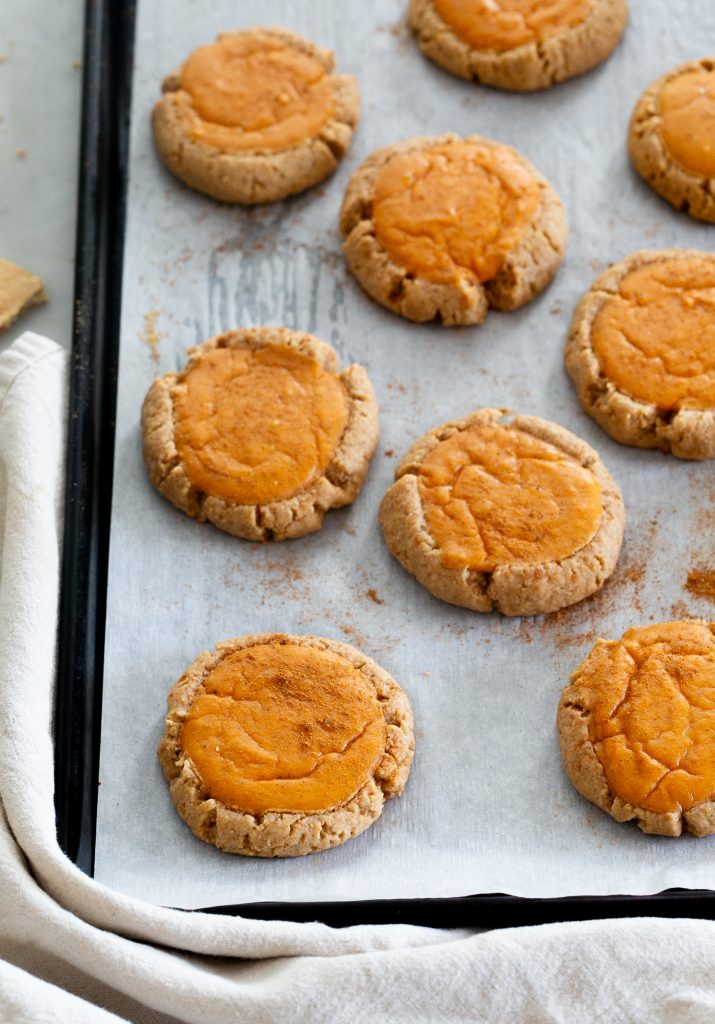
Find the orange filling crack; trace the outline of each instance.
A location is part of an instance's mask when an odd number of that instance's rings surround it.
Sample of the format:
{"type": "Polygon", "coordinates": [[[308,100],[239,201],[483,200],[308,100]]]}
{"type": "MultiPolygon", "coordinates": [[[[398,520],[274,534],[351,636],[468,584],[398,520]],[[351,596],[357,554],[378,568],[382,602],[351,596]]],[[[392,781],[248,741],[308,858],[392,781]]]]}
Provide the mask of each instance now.
{"type": "Polygon", "coordinates": [[[605,376],[621,391],[633,398],[654,405],[663,411],[715,408],[715,260],[694,259],[672,259],[648,265],[630,272],[621,282],[618,294],[605,301],[594,322],[592,337],[593,350],[605,376]]]}
{"type": "Polygon", "coordinates": [[[368,781],[384,754],[386,738],[385,720],[374,690],[353,665],[331,652],[292,644],[277,645],[255,645],[227,656],[206,678],[182,726],[179,743],[185,755],[192,761],[209,796],[234,809],[256,815],[268,812],[326,812],[350,799],[368,781]]]}
{"type": "Polygon", "coordinates": [[[593,0],[433,0],[436,13],[463,40],[475,49],[502,52],[527,44],[540,42],[578,25],[586,19],[593,7],[593,0]]]}
{"type": "Polygon", "coordinates": [[[376,177],[372,215],[376,238],[393,260],[410,274],[438,283],[455,283],[465,276],[483,282],[494,278],[501,268],[505,257],[519,242],[533,221],[539,207],[541,192],[539,184],[507,148],[469,143],[455,143],[396,155],[387,162],[376,177]]]}
{"type": "Polygon", "coordinates": [[[418,486],[428,529],[439,549],[444,567],[489,572],[504,564],[533,565],[570,556],[590,542],[598,530],[602,513],[601,487],[592,473],[558,448],[523,431],[501,426],[475,426],[462,431],[435,446],[419,466],[418,486]]]}
{"type": "Polygon", "coordinates": [[[573,702],[589,711],[589,734],[606,775],[610,790],[625,802],[661,814],[690,809],[695,803],[712,798],[715,788],[715,639],[712,628],[702,623],[684,621],[630,629],[619,642],[600,642],[572,678],[573,702]]]}
{"type": "Polygon", "coordinates": [[[191,133],[195,140],[227,152],[288,149],[316,136],[334,113],[334,94],[330,76],[318,60],[280,40],[255,39],[249,35],[227,34],[213,44],[196,49],[186,61],[181,72],[180,91],[175,95],[183,115],[190,123],[191,133]]]}
{"type": "Polygon", "coordinates": [[[349,406],[346,388],[337,376],[323,369],[315,360],[286,346],[272,346],[260,349],[218,348],[202,354],[191,364],[174,390],[175,441],[181,462],[192,485],[205,494],[239,504],[264,504],[289,498],[319,478],[331,460],[348,422],[349,406]]]}
{"type": "Polygon", "coordinates": [[[665,145],[671,156],[689,171],[710,178],[715,177],[715,70],[693,70],[676,77],[664,85],[660,96],[661,134],[665,145]]]}

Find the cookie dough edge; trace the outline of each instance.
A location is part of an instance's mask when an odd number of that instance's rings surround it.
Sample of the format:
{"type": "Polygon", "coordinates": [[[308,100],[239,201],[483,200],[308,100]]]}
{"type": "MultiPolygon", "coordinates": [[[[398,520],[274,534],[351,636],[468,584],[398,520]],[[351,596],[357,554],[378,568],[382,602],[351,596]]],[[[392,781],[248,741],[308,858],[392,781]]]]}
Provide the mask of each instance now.
{"type": "Polygon", "coordinates": [[[673,416],[663,415],[655,406],[635,399],[620,391],[604,374],[593,349],[591,339],[594,322],[603,304],[612,295],[617,294],[622,281],[632,271],[656,262],[677,258],[715,258],[712,254],[692,249],[639,250],[617,262],[596,278],[589,290],[579,301],[575,308],[564,352],[564,365],[575,387],[581,406],[613,440],[625,445],[645,449],[655,449],[685,460],[701,460],[715,458],[715,410],[680,410],[673,416]]]}
{"type": "Polygon", "coordinates": [[[335,113],[313,138],[307,139],[297,146],[282,150],[227,153],[196,141],[187,133],[172,93],[179,89],[181,68],[164,79],[162,95],[153,108],[151,122],[156,149],[162,162],[172,174],[189,187],[222,202],[243,205],[257,205],[275,202],[300,193],[320,183],[332,174],[349,147],[360,116],[360,97],[357,79],[351,75],[333,73],[334,57],[333,52],[319,47],[307,38],[280,28],[246,30],[232,34],[276,37],[310,55],[321,63],[332,80],[335,99],[335,113]]]}
{"type": "Polygon", "coordinates": [[[625,29],[628,16],[628,0],[597,0],[591,13],[582,23],[571,29],[538,43],[528,44],[503,52],[477,50],[458,37],[436,12],[432,0],[410,0],[408,22],[424,55],[455,76],[504,90],[521,92],[541,90],[584,73],[602,63],[616,48],[625,29]]]}
{"type": "Polygon", "coordinates": [[[198,838],[227,852],[260,857],[299,856],[337,846],[367,829],[381,814],[385,800],[400,795],[407,780],[414,753],[414,732],[411,708],[406,694],[387,672],[371,659],[350,645],[320,637],[279,634],[256,634],[221,642],[214,652],[202,652],[188,667],[170,693],[167,702],[166,728],[157,750],[157,756],[170,787],[171,798],[178,812],[198,838]],[[207,798],[199,777],[190,760],[182,755],[178,741],[182,723],[205,677],[227,655],[244,648],[267,642],[297,644],[329,651],[350,662],[373,686],[386,720],[386,749],[373,774],[349,801],[330,811],[310,814],[271,812],[257,816],[230,809],[218,800],[207,798]]]}
{"type": "Polygon", "coordinates": [[[711,71],[715,65],[715,58],[705,58],[680,65],[670,70],[650,84],[637,101],[629,124],[628,135],[628,151],[631,162],[638,175],[660,196],[680,212],[687,213],[696,219],[715,224],[715,180],[691,172],[674,160],[667,151],[660,129],[659,101],[663,87],[669,82],[683,74],[704,68],[711,71]]]}
{"type": "Polygon", "coordinates": [[[536,417],[513,417],[510,425],[527,431],[579,459],[598,479],[603,495],[603,513],[596,533],[589,543],[569,557],[532,566],[500,566],[491,573],[462,569],[448,569],[442,563],[439,551],[427,529],[417,484],[418,466],[435,446],[455,433],[475,425],[501,423],[506,413],[502,409],[480,409],[461,420],[448,422],[430,431],[416,441],[398,467],[395,481],[384,495],[380,509],[380,520],[386,545],[398,562],[437,599],[478,612],[498,611],[506,616],[528,616],[558,611],[582,600],[601,589],[615,570],[622,544],[625,522],[625,507],[617,484],[593,448],[564,428],[536,417]]]}
{"type": "Polygon", "coordinates": [[[331,461],[321,476],[292,497],[265,504],[245,505],[202,494],[191,483],[181,463],[174,439],[173,394],[182,374],[170,373],[154,380],[145,398],[142,409],[143,453],[150,479],[155,488],[179,510],[200,522],[208,521],[226,533],[250,541],[279,541],[306,536],[321,529],[326,511],[352,503],[360,492],[379,438],[379,414],[374,389],[364,368],[355,364],[340,372],[338,355],[330,345],[315,336],[285,328],[259,327],[227,331],[191,348],[187,369],[204,351],[234,345],[258,348],[274,345],[287,345],[315,358],[326,371],[337,373],[345,388],[349,404],[348,422],[331,461]]]}

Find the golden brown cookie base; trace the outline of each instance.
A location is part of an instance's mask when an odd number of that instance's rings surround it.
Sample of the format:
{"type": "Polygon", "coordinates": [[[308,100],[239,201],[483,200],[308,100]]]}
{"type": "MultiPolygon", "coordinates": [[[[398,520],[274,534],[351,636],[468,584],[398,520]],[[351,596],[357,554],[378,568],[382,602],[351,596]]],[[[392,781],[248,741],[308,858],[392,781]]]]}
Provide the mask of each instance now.
{"type": "Polygon", "coordinates": [[[627,275],[638,268],[660,260],[713,258],[709,254],[693,250],[670,249],[657,251],[638,251],[612,266],[595,280],[589,291],[576,306],[565,351],[565,366],[575,386],[582,406],[614,440],[624,444],[647,449],[657,449],[684,459],[695,460],[715,458],[715,410],[682,409],[672,414],[661,411],[654,405],[633,398],[618,390],[614,384],[604,376],[592,346],[593,325],[604,302],[619,291],[620,284],[627,275]]]}
{"type": "Polygon", "coordinates": [[[381,814],[385,800],[400,795],[406,783],[414,753],[414,735],[411,709],[405,693],[383,669],[352,646],[312,636],[296,637],[283,634],[267,634],[242,637],[218,644],[214,652],[204,652],[195,659],[169,694],[165,734],[158,747],[159,762],[170,785],[171,797],[179,813],[197,837],[227,852],[249,856],[274,857],[299,856],[337,846],[368,828],[381,814]],[[329,811],[318,813],[267,812],[259,817],[233,809],[207,795],[191,761],[183,755],[178,742],[181,725],[203,681],[224,657],[242,648],[266,643],[303,645],[328,651],[348,661],[373,686],[385,718],[386,728],[385,752],[374,773],[351,799],[329,811]]]}
{"type": "Polygon", "coordinates": [[[418,488],[417,468],[426,456],[438,443],[469,426],[501,423],[505,414],[501,410],[481,409],[462,420],[447,423],[426,434],[413,445],[397,469],[395,482],[387,491],[381,505],[380,518],[387,547],[408,572],[436,597],[446,602],[481,612],[498,611],[507,616],[533,615],[556,611],[581,600],[599,590],[614,570],[621,547],[625,518],[624,508],[619,489],[594,450],[574,435],[553,423],[532,417],[515,417],[509,424],[556,446],[576,458],[594,474],[602,489],[603,511],[600,526],[590,543],[568,558],[536,565],[502,565],[490,573],[445,568],[441,554],[427,528],[418,488]]]}
{"type": "Polygon", "coordinates": [[[689,170],[676,161],[667,150],[660,129],[660,97],[663,87],[669,82],[683,74],[703,69],[711,70],[715,65],[715,59],[705,59],[687,63],[673,69],[652,83],[641,96],[636,105],[631,118],[628,137],[628,151],[633,166],[637,172],[660,196],[677,209],[703,221],[715,223],[715,179],[704,177],[689,170]]]}
{"type": "Polygon", "coordinates": [[[639,827],[644,833],[675,837],[681,835],[684,827],[696,836],[706,836],[715,833],[715,800],[702,801],[686,811],[659,813],[628,803],[613,794],[609,787],[605,772],[590,738],[589,729],[590,712],[575,703],[570,685],[563,690],[557,714],[557,728],[564,767],[569,778],[579,793],[619,822],[637,821],[639,827]]]}
{"type": "MultiPolygon", "coordinates": [[[[172,173],[191,188],[224,202],[252,205],[274,202],[299,193],[319,183],[332,174],[350,145],[360,114],[359,88],[355,76],[331,74],[335,103],[335,113],[317,135],[292,148],[281,150],[228,153],[196,141],[188,134],[172,94],[179,88],[180,74],[176,72],[166,78],[163,84],[164,95],[153,108],[152,121],[155,143],[161,160],[172,173]]],[[[281,40],[303,51],[321,63],[330,74],[334,66],[334,57],[331,51],[320,48],[307,39],[281,28],[250,29],[252,36],[281,40]]]]}
{"type": "MultiPolygon", "coordinates": [[[[323,475],[293,497],[267,504],[246,505],[233,503],[198,491],[191,483],[180,460],[174,437],[173,390],[180,376],[172,372],[155,380],[145,398],[142,410],[143,447],[145,461],[152,483],[172,504],[200,522],[209,521],[227,533],[253,541],[282,540],[304,536],[321,529],[325,511],[352,503],[362,487],[379,435],[377,403],[367,372],[360,366],[354,364],[338,374],[345,387],[349,402],[348,422],[337,448],[323,475]]],[[[225,332],[190,350],[192,358],[209,349],[233,345],[260,348],[271,345],[291,347],[315,359],[328,371],[338,372],[338,358],[331,346],[315,337],[283,328],[262,327],[225,332]]]]}
{"type": "Polygon", "coordinates": [[[343,249],[348,265],[363,288],[374,301],[409,320],[423,322],[439,319],[445,326],[482,323],[489,308],[506,311],[515,309],[529,301],[548,284],[563,261],[568,234],[567,222],[563,205],[550,185],[530,162],[516,150],[474,134],[463,138],[452,133],[437,136],[418,136],[374,152],[353,174],[348,184],[340,213],[340,229],[344,238],[343,249]],[[377,239],[371,213],[375,181],[382,168],[395,155],[462,141],[488,146],[495,145],[508,149],[536,180],[541,190],[541,201],[536,218],[520,243],[508,253],[497,276],[483,284],[475,280],[443,284],[410,275],[393,260],[377,239]]]}
{"type": "Polygon", "coordinates": [[[42,280],[37,276],[8,260],[0,259],[0,332],[6,329],[24,312],[34,306],[45,303],[47,299],[42,280]]]}
{"type": "Polygon", "coordinates": [[[431,60],[456,76],[509,91],[532,91],[546,88],[586,72],[606,59],[616,47],[624,31],[628,13],[627,0],[597,0],[592,13],[579,25],[543,40],[501,52],[475,49],[456,35],[436,12],[432,0],[409,0],[409,24],[417,36],[420,49],[431,60]]]}

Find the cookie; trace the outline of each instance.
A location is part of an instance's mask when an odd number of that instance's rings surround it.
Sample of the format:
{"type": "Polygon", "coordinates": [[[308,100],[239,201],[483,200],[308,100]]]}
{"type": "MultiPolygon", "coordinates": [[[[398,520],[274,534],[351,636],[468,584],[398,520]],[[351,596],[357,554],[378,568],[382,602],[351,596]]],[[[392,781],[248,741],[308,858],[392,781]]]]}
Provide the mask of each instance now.
{"type": "Polygon", "coordinates": [[[715,57],[686,63],[668,72],[650,85],[637,102],[630,123],[628,139],[629,154],[635,170],[655,191],[677,209],[703,221],[715,222],[715,57]]]}
{"type": "Polygon", "coordinates": [[[31,307],[45,303],[47,300],[42,279],[9,260],[0,259],[0,331],[6,330],[21,314],[31,307]]]}
{"type": "Polygon", "coordinates": [[[416,137],[373,153],[351,176],[340,213],[344,255],[351,270],[371,299],[409,320],[423,322],[438,318],[446,325],[475,324],[482,322],[489,308],[512,311],[530,300],[548,284],[563,260],[568,232],[564,207],[551,186],[525,157],[514,148],[474,135],[463,138],[449,133],[434,137],[416,137]]]}
{"type": "Polygon", "coordinates": [[[166,729],[157,754],[179,814],[199,838],[228,852],[261,857],[298,856],[334,847],[362,833],[380,816],[385,800],[400,795],[406,783],[414,751],[413,717],[406,694],[381,667],[350,645],[315,637],[270,634],[243,637],[218,644],[214,652],[203,652],[190,665],[169,695],[166,729]]]}
{"type": "Polygon", "coordinates": [[[208,521],[230,534],[250,540],[281,540],[302,536],[320,529],[326,510],[353,502],[360,490],[378,439],[378,411],[373,389],[365,369],[355,364],[340,372],[337,354],[331,346],[313,336],[282,328],[262,327],[228,331],[189,350],[190,361],[180,373],[169,373],[153,382],[143,403],[142,419],[144,459],[153,485],[175,506],[199,521],[208,521]]]}
{"type": "Polygon", "coordinates": [[[715,687],[715,624],[695,619],[629,629],[619,641],[599,640],[562,693],[557,716],[557,726],[564,764],[569,778],[581,794],[621,823],[635,819],[643,832],[668,836],[680,836],[683,826],[698,837],[715,833],[715,710],[712,697],[715,687]]]}
{"type": "Polygon", "coordinates": [[[565,352],[565,363],[583,407],[615,441],[642,448],[656,448],[685,459],[715,458],[715,255],[693,250],[670,250],[634,253],[599,276],[576,307],[565,352]]]}
{"type": "Polygon", "coordinates": [[[396,471],[395,480],[382,501],[380,519],[387,547],[404,568],[438,599],[480,612],[498,611],[509,616],[555,612],[598,591],[614,570],[621,547],[625,515],[620,491],[593,448],[566,430],[540,418],[518,416],[508,420],[502,410],[481,408],[462,420],[447,423],[427,433],[413,445],[396,471]]]}
{"type": "Polygon", "coordinates": [[[359,117],[359,89],[354,76],[333,74],[334,55],[305,38],[281,28],[258,28],[221,34],[213,44],[195,49],[177,71],[163,82],[163,95],[154,108],[152,119],[154,137],[159,156],[168,169],[190,187],[222,201],[252,205],[277,201],[315,186],[333,172],[349,146],[359,117]]]}
{"type": "Polygon", "coordinates": [[[457,76],[506,90],[525,91],[543,89],[583,73],[605,60],[618,44],[626,24],[628,12],[627,0],[552,0],[546,4],[538,0],[441,0],[410,0],[408,21],[416,35],[422,52],[435,63],[457,76]]]}

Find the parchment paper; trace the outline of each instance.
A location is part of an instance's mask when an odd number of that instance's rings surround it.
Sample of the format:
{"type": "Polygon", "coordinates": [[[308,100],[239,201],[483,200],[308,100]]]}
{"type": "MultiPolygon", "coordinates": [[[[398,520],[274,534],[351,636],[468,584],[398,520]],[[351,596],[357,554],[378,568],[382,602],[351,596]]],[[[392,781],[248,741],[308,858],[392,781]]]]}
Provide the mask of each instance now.
{"type": "Polygon", "coordinates": [[[639,248],[710,247],[715,231],[671,210],[639,181],[628,167],[625,144],[629,112],[646,83],[676,63],[703,55],[705,40],[715,38],[715,6],[683,0],[634,0],[626,39],[612,58],[593,73],[547,92],[521,96],[491,91],[450,77],[422,58],[403,21],[405,0],[213,0],[141,0],[139,10],[125,263],[96,862],[98,880],[143,899],[186,908],[249,901],[298,901],[453,896],[492,891],[527,896],[655,892],[670,886],[715,887],[715,840],[653,838],[615,822],[578,796],[562,771],[553,721],[560,691],[598,636],[617,637],[630,625],[712,613],[713,606],[683,591],[688,569],[715,556],[712,531],[715,485],[712,463],[693,464],[616,445],[582,412],[562,368],[562,351],[573,306],[605,264],[639,248]],[[196,839],[174,810],[155,757],[168,691],[195,654],[232,635],[272,630],[330,636],[354,643],[382,664],[407,690],[416,716],[417,754],[406,791],[363,836],[332,851],[295,860],[253,860],[224,854],[196,839]],[[175,510],[148,483],[140,454],[139,407],[153,376],[184,365],[186,348],[230,326],[277,323],[316,333],[336,346],[344,362],[364,363],[379,393],[382,438],[362,494],[352,509],[328,513],[321,533],[299,541],[260,546],[234,539],[175,510]],[[618,573],[599,595],[554,617],[514,620],[456,609],[434,599],[387,554],[376,516],[398,458],[421,432],[487,404],[554,419],[595,445],[622,488],[629,519],[618,573]],[[547,176],[567,204],[572,235],[565,265],[550,289],[517,314],[490,314],[484,326],[459,330],[410,324],[373,305],[345,270],[336,225],[347,177],[373,149],[416,133],[477,132],[518,146],[547,176]],[[336,50],[339,70],[359,75],[364,113],[350,154],[330,181],[290,202],[252,210],[222,206],[186,189],[161,168],[153,151],[148,118],[163,76],[222,29],[282,23],[336,50]]]}

